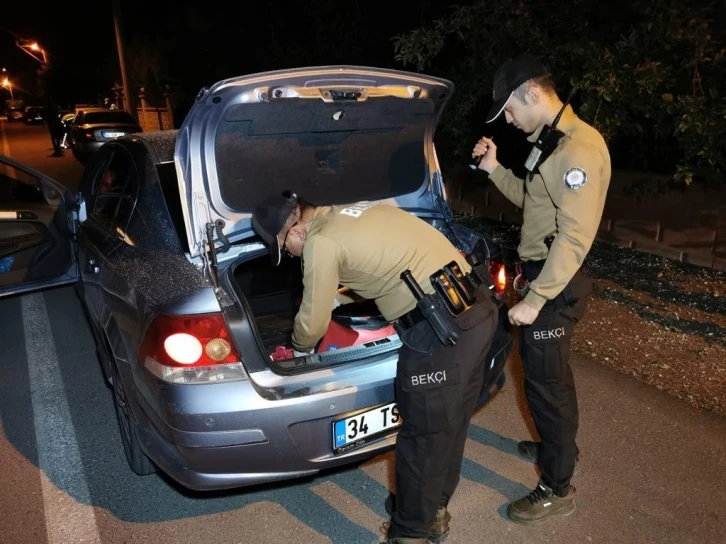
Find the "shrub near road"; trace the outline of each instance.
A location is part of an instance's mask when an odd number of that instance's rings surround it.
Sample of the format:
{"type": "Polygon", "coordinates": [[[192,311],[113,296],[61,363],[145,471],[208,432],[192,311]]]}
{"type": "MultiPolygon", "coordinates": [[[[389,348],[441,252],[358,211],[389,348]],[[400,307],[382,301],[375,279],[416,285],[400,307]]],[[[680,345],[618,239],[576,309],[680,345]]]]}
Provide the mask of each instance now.
{"type": "MultiPolygon", "coordinates": [[[[582,322],[577,327],[573,343],[573,350],[685,400],[695,406],[726,415],[726,272],[704,268],[601,242],[596,242],[584,264],[594,281],[594,293],[582,322]]],[[[509,264],[515,260],[520,226],[508,223],[498,222],[457,213],[456,221],[487,234],[501,245],[507,253],[509,264]]],[[[510,291],[510,305],[517,296],[510,291]]]]}

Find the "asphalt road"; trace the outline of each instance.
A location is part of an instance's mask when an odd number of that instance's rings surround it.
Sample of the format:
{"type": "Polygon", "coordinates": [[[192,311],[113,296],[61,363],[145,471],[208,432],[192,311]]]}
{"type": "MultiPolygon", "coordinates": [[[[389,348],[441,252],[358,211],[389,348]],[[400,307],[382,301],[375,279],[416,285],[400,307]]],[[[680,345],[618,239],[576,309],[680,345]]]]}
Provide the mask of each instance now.
{"type": "Polygon", "coordinates": [[[34,168],[54,179],[62,182],[72,190],[76,190],[84,168],[78,161],[74,159],[70,149],[64,151],[64,156],[60,157],[53,156],[53,148],[49,133],[45,125],[34,125],[28,126],[21,122],[9,122],[0,120],[0,155],[10,156],[11,158],[34,168]]]}
{"type": "MultiPolygon", "coordinates": [[[[160,476],[135,477],[126,464],[116,422],[111,390],[105,385],[83,310],[73,288],[63,288],[0,300],[0,544],[149,543],[159,544],[294,543],[372,544],[380,541],[384,499],[392,483],[392,452],[364,463],[309,479],[224,493],[200,494],[187,492],[160,476]]],[[[534,528],[517,525],[504,518],[506,503],[528,492],[538,481],[534,466],[516,457],[516,441],[531,436],[531,425],[522,407],[521,365],[515,353],[508,366],[505,388],[475,415],[469,435],[460,486],[449,508],[453,516],[451,543],[726,543],[724,474],[726,470],[726,419],[693,408],[649,386],[579,356],[572,359],[581,404],[580,469],[573,482],[578,489],[576,514],[534,528]]],[[[74,187],[81,172],[72,157],[50,158],[50,141],[42,128],[0,123],[1,149],[74,187]]]]}

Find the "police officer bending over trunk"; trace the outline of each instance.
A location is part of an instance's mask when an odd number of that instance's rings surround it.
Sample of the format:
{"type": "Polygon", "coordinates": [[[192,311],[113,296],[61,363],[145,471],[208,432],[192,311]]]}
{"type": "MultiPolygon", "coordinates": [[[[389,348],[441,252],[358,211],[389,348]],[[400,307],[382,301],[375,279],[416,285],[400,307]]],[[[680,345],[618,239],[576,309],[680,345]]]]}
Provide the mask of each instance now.
{"type": "Polygon", "coordinates": [[[458,483],[468,425],[483,385],[486,358],[496,326],[497,312],[486,285],[478,284],[469,264],[443,234],[419,218],[394,206],[364,202],[349,205],[313,207],[290,192],[262,200],[253,213],[253,227],[270,247],[274,265],[279,264],[283,252],[302,258],[304,294],[294,325],[292,341],[296,356],[311,353],[326,331],[334,305],[351,301],[337,294],[341,284],[361,297],[374,300],[383,316],[395,326],[403,344],[399,354],[395,395],[403,422],[397,438],[395,472],[397,494],[389,496],[385,506],[391,517],[387,543],[411,544],[442,541],[448,536],[450,516],[446,507],[458,483]],[[453,284],[446,272],[459,272],[460,283],[453,284]],[[435,293],[431,275],[448,297],[435,293]]]}
{"type": "Polygon", "coordinates": [[[555,91],[552,77],[537,59],[523,55],[501,66],[494,76],[493,105],[486,122],[494,121],[503,111],[507,122],[529,134],[534,147],[526,163],[527,179],[520,179],[497,162],[497,147],[491,139],[484,137],[474,147],[473,156],[478,159],[478,168],[487,172],[497,188],[523,212],[519,255],[523,262],[521,275],[514,284],[524,298],[509,311],[509,322],[520,327],[520,351],[524,365],[526,398],[541,442],[519,442],[520,453],[539,465],[541,480],[532,493],[508,506],[508,514],[515,521],[522,523],[539,523],[551,517],[568,515],[575,511],[574,488],[570,486],[578,452],[575,440],[578,427],[578,408],[573,376],[568,361],[573,326],[582,317],[592,284],[580,267],[594,240],[600,223],[611,173],[609,154],[605,143],[598,131],[578,118],[570,106],[563,105],[555,91]]]}

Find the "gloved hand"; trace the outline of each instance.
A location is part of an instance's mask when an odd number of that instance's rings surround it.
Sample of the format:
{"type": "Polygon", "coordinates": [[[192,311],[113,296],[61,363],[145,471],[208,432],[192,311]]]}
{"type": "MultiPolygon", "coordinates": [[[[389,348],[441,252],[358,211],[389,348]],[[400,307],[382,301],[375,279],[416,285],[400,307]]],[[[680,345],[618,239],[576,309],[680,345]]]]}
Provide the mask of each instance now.
{"type": "Polygon", "coordinates": [[[284,346],[277,346],[274,352],[269,356],[273,361],[277,361],[281,360],[292,359],[294,356],[293,352],[295,351],[291,348],[287,348],[284,346]]]}
{"type": "Polygon", "coordinates": [[[306,351],[301,351],[293,350],[294,356],[296,357],[300,357],[309,355],[314,353],[314,349],[309,350],[311,351],[304,352],[306,351]]]}

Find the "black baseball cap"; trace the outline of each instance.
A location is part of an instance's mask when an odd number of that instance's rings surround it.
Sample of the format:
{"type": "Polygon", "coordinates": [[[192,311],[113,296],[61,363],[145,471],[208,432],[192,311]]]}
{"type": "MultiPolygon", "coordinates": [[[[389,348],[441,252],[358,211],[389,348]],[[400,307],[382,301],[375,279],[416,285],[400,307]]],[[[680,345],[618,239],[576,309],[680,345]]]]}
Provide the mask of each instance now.
{"type": "Polygon", "coordinates": [[[488,113],[486,122],[489,123],[497,119],[512,96],[514,91],[521,85],[530,79],[541,76],[549,73],[539,60],[532,56],[527,54],[523,54],[503,64],[497,71],[494,76],[493,91],[492,95],[493,103],[488,113]]]}
{"type": "Polygon", "coordinates": [[[278,236],[283,228],[287,220],[294,208],[297,201],[297,195],[289,191],[287,191],[279,195],[269,196],[258,203],[253,213],[252,220],[252,226],[270,248],[270,252],[272,263],[275,267],[280,264],[282,255],[282,250],[278,236]]]}

